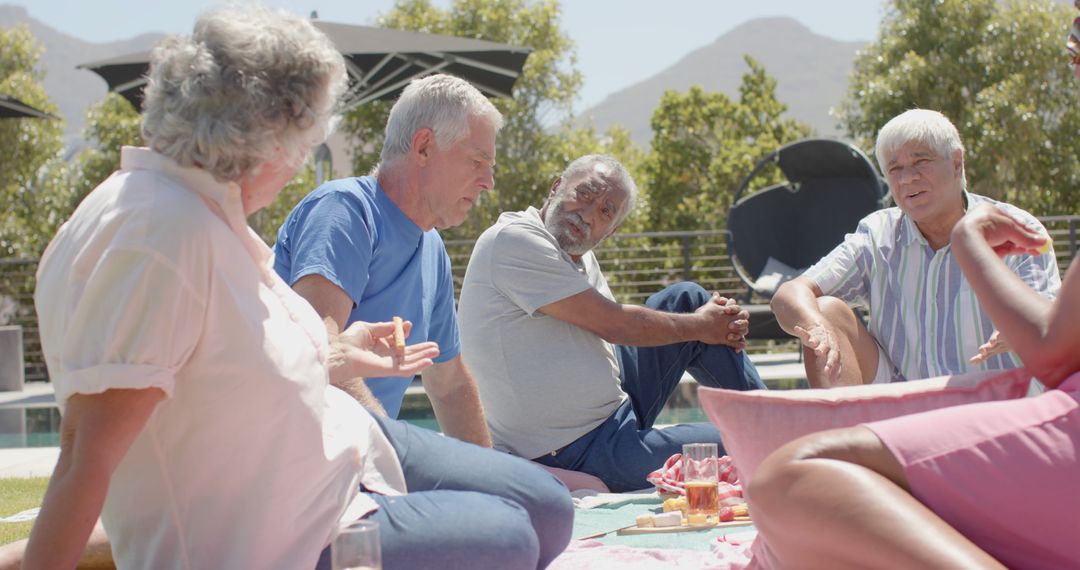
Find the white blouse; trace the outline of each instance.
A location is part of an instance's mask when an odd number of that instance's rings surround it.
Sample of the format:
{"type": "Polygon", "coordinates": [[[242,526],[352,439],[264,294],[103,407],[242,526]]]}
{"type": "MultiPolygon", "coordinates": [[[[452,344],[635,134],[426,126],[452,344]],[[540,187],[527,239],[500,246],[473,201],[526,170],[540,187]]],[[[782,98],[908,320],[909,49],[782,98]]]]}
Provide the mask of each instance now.
{"type": "Polygon", "coordinates": [[[352,519],[376,508],[374,502],[357,491],[358,484],[379,493],[398,494],[406,491],[398,457],[375,421],[356,401],[328,384],[326,329],[312,308],[272,271],[272,252],[245,223],[238,185],[221,183],[199,168],[185,168],[149,149],[124,147],[120,170],[89,194],[49,246],[39,264],[35,297],[43,349],[61,410],[71,394],[96,394],[112,388],[159,388],[166,394],[112,477],[102,516],[119,568],[311,568],[334,535],[340,518],[352,519]]]}

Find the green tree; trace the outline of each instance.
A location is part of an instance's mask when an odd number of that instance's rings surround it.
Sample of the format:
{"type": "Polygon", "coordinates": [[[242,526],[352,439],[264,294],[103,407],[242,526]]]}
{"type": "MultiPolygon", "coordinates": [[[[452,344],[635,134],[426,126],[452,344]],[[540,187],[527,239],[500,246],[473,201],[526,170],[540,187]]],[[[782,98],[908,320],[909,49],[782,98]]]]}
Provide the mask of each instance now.
{"type": "Polygon", "coordinates": [[[273,244],[276,240],[277,231],[287,216],[299,201],[315,188],[315,169],[313,164],[309,161],[282,190],[272,203],[248,218],[249,225],[261,236],[266,243],[273,244]]]}
{"type": "Polygon", "coordinates": [[[966,170],[971,190],[1014,203],[1041,215],[1076,212],[1080,207],[1080,166],[1079,155],[1080,110],[1076,98],[1079,87],[1071,75],[1063,43],[1073,14],[1069,8],[1047,0],[891,0],[883,20],[878,40],[858,55],[839,117],[849,134],[870,149],[877,130],[895,115],[914,107],[934,109],[946,114],[959,129],[967,149],[966,170]]]}
{"type": "MultiPolygon", "coordinates": [[[[722,93],[708,92],[696,86],[685,93],[669,91],[664,94],[650,121],[653,130],[652,151],[645,168],[650,195],[648,227],[654,230],[682,230],[715,229],[723,227],[734,192],[743,178],[761,157],[786,143],[805,137],[811,132],[809,126],[781,116],[788,108],[775,97],[776,81],[766,73],[764,67],[750,57],[745,57],[750,71],[743,76],[737,101],[722,93]]],[[[780,180],[778,171],[766,171],[764,175],[780,180]]]]}
{"type": "MultiPolygon", "coordinates": [[[[69,200],[67,186],[60,182],[66,179],[67,167],[61,155],[63,148],[63,121],[59,119],[0,119],[0,257],[33,257],[40,253],[65,217],[69,200]]],[[[32,106],[58,116],[58,108],[48,97],[42,85],[43,71],[37,66],[42,50],[25,26],[0,31],[0,92],[13,96],[32,106]]]]}
{"type": "MultiPolygon", "coordinates": [[[[615,130],[599,137],[592,128],[578,129],[572,126],[574,100],[582,82],[582,75],[575,67],[576,58],[572,42],[560,28],[560,8],[556,0],[456,0],[446,9],[436,7],[428,0],[400,0],[391,11],[379,19],[378,24],[385,27],[473,38],[533,48],[515,88],[512,99],[492,99],[506,119],[506,125],[499,135],[495,190],[481,200],[462,226],[443,232],[446,238],[474,238],[494,221],[500,212],[520,209],[541,203],[555,178],[571,160],[585,153],[610,152],[629,164],[640,159],[642,153],[633,147],[625,133],[615,130]]],[[[390,102],[375,102],[356,109],[348,114],[344,127],[353,141],[354,173],[367,173],[377,162],[390,102]]]]}
{"type": "Polygon", "coordinates": [[[131,103],[118,94],[109,92],[102,101],[94,105],[87,111],[83,137],[88,146],[79,155],[77,161],[79,175],[75,181],[75,200],[79,201],[94,188],[120,167],[120,147],[127,145],[141,145],[141,116],[131,103]]]}

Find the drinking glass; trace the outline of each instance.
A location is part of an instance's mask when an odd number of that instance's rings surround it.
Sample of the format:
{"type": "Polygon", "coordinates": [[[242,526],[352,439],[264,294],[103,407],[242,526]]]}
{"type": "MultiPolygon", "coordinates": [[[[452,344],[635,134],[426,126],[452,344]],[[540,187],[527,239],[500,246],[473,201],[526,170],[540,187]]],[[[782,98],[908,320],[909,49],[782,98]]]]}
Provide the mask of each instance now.
{"type": "Polygon", "coordinates": [[[382,570],[378,523],[374,521],[360,520],[343,527],[332,545],[332,569],[337,570],[382,570]]]}
{"type": "Polygon", "coordinates": [[[706,524],[708,516],[718,517],[719,505],[718,480],[718,446],[714,443],[694,443],[683,445],[682,468],[688,508],[687,514],[689,524],[706,524]]]}

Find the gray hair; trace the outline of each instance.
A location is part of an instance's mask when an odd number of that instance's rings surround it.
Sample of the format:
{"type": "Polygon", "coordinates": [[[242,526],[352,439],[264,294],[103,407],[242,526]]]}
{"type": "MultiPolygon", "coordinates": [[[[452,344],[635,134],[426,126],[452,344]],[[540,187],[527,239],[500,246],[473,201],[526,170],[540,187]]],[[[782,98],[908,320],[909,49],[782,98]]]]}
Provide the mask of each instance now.
{"type": "Polygon", "coordinates": [[[580,157],[569,164],[560,176],[562,180],[556,194],[561,194],[568,186],[569,181],[578,175],[590,172],[598,163],[606,166],[610,171],[608,177],[627,192],[627,199],[620,211],[615,226],[619,226],[635,208],[638,192],[637,186],[627,169],[616,159],[608,155],[591,154],[580,157]]]}
{"type": "MultiPolygon", "coordinates": [[[[884,125],[878,133],[875,152],[878,163],[883,173],[887,171],[886,154],[892,153],[908,142],[918,142],[928,146],[941,157],[951,160],[955,151],[964,152],[964,148],[958,131],[951,121],[940,112],[923,109],[911,109],[893,118],[884,125]]],[[[966,178],[962,163],[961,174],[962,187],[966,188],[966,178]]]]}
{"type": "Polygon", "coordinates": [[[143,106],[142,136],[151,148],[185,166],[197,165],[221,181],[236,181],[260,165],[272,161],[282,150],[287,160],[296,165],[304,161],[311,148],[325,140],[331,130],[338,98],[344,91],[347,79],[343,58],[330,40],[307,20],[283,11],[251,6],[213,10],[198,17],[192,36],[173,36],[165,39],[153,50],[143,106]]]}
{"type": "Polygon", "coordinates": [[[412,147],[412,137],[417,130],[428,127],[433,131],[437,148],[445,149],[468,136],[470,128],[469,119],[477,118],[487,122],[498,132],[504,124],[502,115],[487,98],[468,82],[453,76],[440,73],[411,81],[391,109],[386,127],[383,147],[379,163],[389,165],[408,154],[412,147]]]}

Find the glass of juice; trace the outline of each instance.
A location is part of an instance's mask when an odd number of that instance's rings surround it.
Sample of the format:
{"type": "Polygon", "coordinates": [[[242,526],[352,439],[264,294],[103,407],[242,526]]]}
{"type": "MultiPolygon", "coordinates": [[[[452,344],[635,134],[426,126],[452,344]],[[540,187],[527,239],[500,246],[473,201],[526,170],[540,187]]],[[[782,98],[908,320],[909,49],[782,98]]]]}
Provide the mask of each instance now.
{"type": "Polygon", "coordinates": [[[688,523],[691,525],[708,523],[711,516],[715,522],[719,509],[718,476],[718,446],[714,443],[694,443],[683,445],[682,468],[688,508],[687,513],[688,523]]]}

